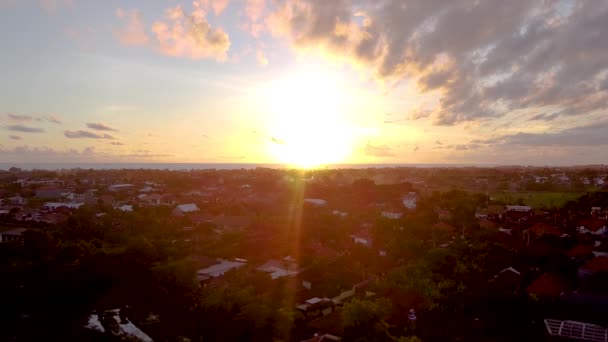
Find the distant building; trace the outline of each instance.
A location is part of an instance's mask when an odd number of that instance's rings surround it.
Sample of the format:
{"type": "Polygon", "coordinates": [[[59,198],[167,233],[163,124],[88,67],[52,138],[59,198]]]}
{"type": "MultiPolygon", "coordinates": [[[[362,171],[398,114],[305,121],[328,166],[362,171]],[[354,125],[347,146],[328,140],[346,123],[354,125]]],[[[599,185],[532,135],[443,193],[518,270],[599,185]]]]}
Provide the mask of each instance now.
{"type": "Polygon", "coordinates": [[[527,219],[531,217],[533,214],[532,208],[530,206],[516,205],[507,205],[505,208],[505,212],[504,214],[505,218],[513,220],[527,219]]]}
{"type": "Polygon", "coordinates": [[[403,197],[402,201],[403,205],[408,209],[413,210],[415,210],[417,206],[418,195],[414,192],[411,192],[409,194],[404,197],[403,197]]]}
{"type": "Polygon", "coordinates": [[[218,259],[218,263],[215,264],[197,271],[197,282],[202,283],[211,279],[219,277],[230,270],[239,268],[245,265],[247,263],[242,260],[234,260],[232,261],[228,260],[218,259]]]}
{"type": "Polygon", "coordinates": [[[110,185],[108,188],[109,191],[120,191],[129,190],[133,188],[135,186],[132,184],[125,183],[121,184],[118,184],[110,185]]]}
{"type": "Polygon", "coordinates": [[[40,188],[42,189],[37,189],[36,192],[35,197],[45,199],[59,199],[64,195],[65,191],[64,189],[52,188],[40,188]]]}
{"type": "Polygon", "coordinates": [[[0,243],[5,243],[17,241],[22,242],[23,240],[23,233],[28,230],[26,229],[28,228],[15,228],[17,229],[8,230],[1,232],[0,233],[0,243]]]}
{"type": "Polygon", "coordinates": [[[288,276],[293,276],[297,275],[300,271],[298,265],[289,258],[284,258],[282,261],[273,259],[268,261],[256,269],[269,274],[272,279],[275,279],[288,276]]]}
{"type": "Polygon", "coordinates": [[[309,198],[305,198],[304,201],[305,203],[309,203],[314,205],[317,206],[325,206],[327,203],[327,201],[322,199],[309,198]]]}
{"type": "Polygon", "coordinates": [[[350,235],[352,241],[356,244],[360,244],[367,247],[372,247],[373,243],[373,238],[369,230],[368,229],[364,229],[350,235]]]}
{"type": "Polygon", "coordinates": [[[400,219],[403,215],[404,214],[400,212],[388,211],[382,211],[381,216],[390,219],[400,219]]]}
{"type": "Polygon", "coordinates": [[[86,203],[78,202],[47,202],[45,203],[44,203],[42,208],[48,211],[54,211],[59,209],[60,208],[64,207],[70,209],[77,209],[84,205],[86,203]]]}
{"type": "Polygon", "coordinates": [[[197,212],[200,210],[196,204],[194,203],[190,203],[186,204],[181,204],[176,207],[173,211],[173,215],[178,216],[182,216],[189,213],[197,212]]]}

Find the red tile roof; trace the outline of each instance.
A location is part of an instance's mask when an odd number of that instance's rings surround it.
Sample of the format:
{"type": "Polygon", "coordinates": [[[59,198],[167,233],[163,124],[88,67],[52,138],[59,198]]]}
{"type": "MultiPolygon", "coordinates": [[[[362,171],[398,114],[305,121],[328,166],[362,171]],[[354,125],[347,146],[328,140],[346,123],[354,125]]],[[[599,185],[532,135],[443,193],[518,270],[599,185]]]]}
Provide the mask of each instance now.
{"type": "Polygon", "coordinates": [[[565,287],[564,282],[561,276],[557,274],[553,273],[547,272],[537,278],[533,283],[528,286],[527,291],[530,294],[538,295],[539,296],[556,297],[560,296],[563,291],[565,287]]]}
{"type": "Polygon", "coordinates": [[[599,219],[597,218],[590,218],[579,221],[576,225],[578,227],[583,226],[587,229],[591,231],[596,231],[600,229],[608,224],[606,220],[599,219]]]}
{"type": "Polygon", "coordinates": [[[592,272],[608,272],[608,257],[604,256],[600,256],[592,259],[585,263],[585,264],[581,266],[581,268],[592,272]]]}
{"type": "Polygon", "coordinates": [[[566,255],[570,257],[584,257],[592,254],[594,247],[590,245],[587,245],[579,244],[577,245],[566,252],[566,255]]]}
{"type": "Polygon", "coordinates": [[[529,231],[538,235],[547,234],[559,236],[563,235],[562,234],[558,229],[546,223],[537,223],[529,229],[529,231]]]}

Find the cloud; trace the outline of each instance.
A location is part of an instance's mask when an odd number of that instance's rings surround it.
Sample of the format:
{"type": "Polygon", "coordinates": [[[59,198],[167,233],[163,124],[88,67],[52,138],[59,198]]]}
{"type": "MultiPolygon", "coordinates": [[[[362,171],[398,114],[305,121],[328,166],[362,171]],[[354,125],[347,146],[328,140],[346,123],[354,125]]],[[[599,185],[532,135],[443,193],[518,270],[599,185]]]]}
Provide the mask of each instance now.
{"type": "Polygon", "coordinates": [[[246,19],[242,26],[243,29],[254,37],[259,37],[264,30],[264,25],[261,19],[263,15],[266,5],[266,0],[246,0],[245,5],[244,11],[246,19]]]}
{"type": "Polygon", "coordinates": [[[19,125],[10,125],[6,128],[10,131],[20,132],[27,133],[41,133],[45,131],[41,128],[33,127],[21,125],[17,124],[19,125]]]}
{"type": "Polygon", "coordinates": [[[102,139],[113,140],[116,139],[112,136],[108,134],[101,134],[88,131],[81,130],[75,131],[70,131],[68,130],[64,132],[65,137],[72,139],[88,138],[89,139],[102,139]]]}
{"type": "Polygon", "coordinates": [[[86,126],[91,129],[99,131],[115,131],[113,132],[119,131],[102,123],[87,123],[86,126]]]}
{"type": "Polygon", "coordinates": [[[541,146],[608,146],[608,121],[598,123],[570,128],[559,131],[546,133],[526,133],[522,132],[514,134],[499,136],[494,138],[477,140],[475,142],[481,144],[507,146],[529,146],[527,147],[541,146]]]}
{"type": "Polygon", "coordinates": [[[169,154],[157,154],[146,152],[142,153],[136,153],[121,155],[121,157],[134,158],[163,158],[172,157],[175,155],[169,154]]]}
{"type": "Polygon", "coordinates": [[[158,21],[153,24],[152,29],[159,44],[158,48],[161,53],[171,56],[178,57],[185,57],[193,59],[203,59],[210,58],[220,61],[225,61],[231,44],[228,34],[220,28],[215,28],[211,26],[206,17],[205,5],[199,1],[194,1],[192,13],[186,14],[181,6],[169,9],[165,12],[167,17],[165,21],[158,21]]]}
{"type": "Polygon", "coordinates": [[[268,58],[267,58],[265,54],[262,50],[258,50],[257,52],[256,50],[256,60],[259,65],[265,66],[269,64],[268,58]]]}
{"type": "Polygon", "coordinates": [[[229,3],[229,0],[211,0],[211,4],[210,2],[211,7],[213,10],[215,15],[218,16],[225,10],[229,3]]]}
{"type": "Polygon", "coordinates": [[[375,77],[391,84],[404,80],[414,80],[422,94],[436,94],[440,99],[431,110],[419,112],[411,116],[416,119],[428,118],[440,125],[450,125],[505,116],[517,109],[534,109],[537,113],[546,112],[546,108],[560,108],[556,116],[588,115],[608,109],[608,92],[605,88],[608,69],[608,51],[605,44],[605,34],[608,30],[608,3],[583,1],[568,3],[561,1],[487,1],[465,0],[443,1],[413,0],[359,1],[288,0],[279,3],[265,19],[268,30],[276,37],[285,37],[297,49],[320,49],[337,59],[342,59],[370,70],[375,77]]]}
{"type": "Polygon", "coordinates": [[[13,135],[9,135],[9,138],[12,140],[22,140],[22,137],[21,136],[13,135]]]}
{"type": "Polygon", "coordinates": [[[124,45],[130,45],[134,46],[141,45],[145,45],[150,41],[144,25],[141,12],[135,9],[129,10],[125,10],[119,7],[116,11],[116,16],[126,23],[121,29],[114,29],[114,36],[124,45]]]}
{"type": "Polygon", "coordinates": [[[367,142],[364,148],[364,151],[365,155],[377,157],[394,157],[395,155],[390,147],[386,145],[374,145],[369,142],[367,142]]]}
{"type": "Polygon", "coordinates": [[[62,121],[60,119],[53,115],[49,115],[45,117],[46,120],[51,123],[61,125],[62,123],[62,121]]]}
{"type": "Polygon", "coordinates": [[[117,141],[113,141],[109,143],[112,145],[119,146],[125,145],[122,143],[117,141]]]}
{"type": "Polygon", "coordinates": [[[89,49],[93,44],[95,37],[96,32],[91,26],[87,26],[83,28],[76,28],[72,27],[64,29],[64,35],[72,41],[82,49],[85,50],[89,49]]]}
{"type": "Polygon", "coordinates": [[[71,6],[70,7],[74,5],[74,0],[40,0],[40,4],[43,9],[48,13],[50,14],[55,12],[59,6],[63,5],[67,6],[71,6]]]}
{"type": "Polygon", "coordinates": [[[35,119],[31,116],[27,115],[7,114],[7,116],[11,121],[24,122],[29,122],[34,120],[35,119]]]}

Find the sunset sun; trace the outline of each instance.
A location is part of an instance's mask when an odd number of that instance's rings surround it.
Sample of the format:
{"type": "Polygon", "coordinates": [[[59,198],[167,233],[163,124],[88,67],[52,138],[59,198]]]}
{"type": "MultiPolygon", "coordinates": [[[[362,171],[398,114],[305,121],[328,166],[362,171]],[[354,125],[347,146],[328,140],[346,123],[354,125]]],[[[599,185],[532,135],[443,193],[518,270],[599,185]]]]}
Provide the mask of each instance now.
{"type": "Polygon", "coordinates": [[[269,129],[271,136],[268,148],[270,153],[278,162],[297,167],[306,168],[311,168],[344,162],[352,151],[353,138],[350,132],[350,127],[345,115],[343,105],[346,100],[346,94],[336,75],[328,71],[310,68],[305,68],[280,80],[273,82],[268,91],[268,96],[273,120],[269,129]]]}

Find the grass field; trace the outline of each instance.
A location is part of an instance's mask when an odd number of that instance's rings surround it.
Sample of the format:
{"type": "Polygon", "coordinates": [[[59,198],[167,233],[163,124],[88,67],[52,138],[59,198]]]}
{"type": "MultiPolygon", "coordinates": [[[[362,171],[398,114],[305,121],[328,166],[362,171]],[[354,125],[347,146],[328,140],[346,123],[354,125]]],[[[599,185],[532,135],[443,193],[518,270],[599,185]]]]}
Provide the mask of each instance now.
{"type": "Polygon", "coordinates": [[[536,209],[545,208],[559,208],[569,201],[574,200],[586,193],[583,192],[497,192],[489,194],[493,201],[499,201],[508,204],[515,204],[523,202],[523,203],[536,209]]]}

